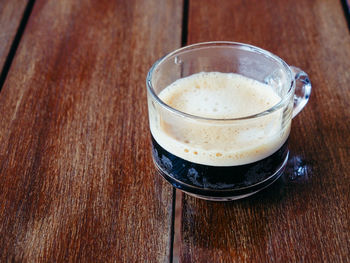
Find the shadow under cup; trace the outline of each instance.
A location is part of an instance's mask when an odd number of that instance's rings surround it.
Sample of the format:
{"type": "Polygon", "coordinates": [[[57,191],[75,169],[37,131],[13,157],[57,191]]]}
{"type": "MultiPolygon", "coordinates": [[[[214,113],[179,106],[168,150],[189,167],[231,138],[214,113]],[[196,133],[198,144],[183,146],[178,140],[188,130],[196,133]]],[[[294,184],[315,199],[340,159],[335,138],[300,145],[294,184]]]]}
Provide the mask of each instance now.
{"type": "Polygon", "coordinates": [[[262,49],[245,44],[230,42],[209,42],[188,46],[175,51],[162,58],[153,65],[147,76],[148,105],[153,157],[156,168],[163,177],[175,187],[191,195],[204,199],[221,201],[238,199],[254,194],[271,184],[281,176],[288,160],[288,139],[292,119],[307,103],[311,90],[309,79],[305,73],[297,68],[288,66],[285,62],[276,56],[262,49]],[[208,118],[192,115],[173,108],[162,101],[158,95],[171,84],[177,80],[201,72],[235,73],[268,85],[281,98],[279,102],[267,110],[253,115],[230,119],[226,118],[222,119],[208,118]],[[208,138],[206,134],[212,134],[211,140],[215,142],[209,147],[202,147],[208,138]],[[194,140],[184,140],[189,134],[194,140]]]}

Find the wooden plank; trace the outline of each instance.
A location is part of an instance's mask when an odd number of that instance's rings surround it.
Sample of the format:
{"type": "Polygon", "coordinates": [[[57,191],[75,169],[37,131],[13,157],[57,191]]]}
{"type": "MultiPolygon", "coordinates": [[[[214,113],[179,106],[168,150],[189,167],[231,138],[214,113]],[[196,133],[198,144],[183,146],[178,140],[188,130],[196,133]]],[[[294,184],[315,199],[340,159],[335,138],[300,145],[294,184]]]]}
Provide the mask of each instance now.
{"type": "Polygon", "coordinates": [[[26,0],[4,0],[0,2],[0,26],[1,30],[0,37],[0,71],[3,69],[4,65],[17,31],[19,27],[22,17],[28,1],[26,0]]]}
{"type": "Polygon", "coordinates": [[[189,43],[217,40],[228,40],[249,43],[269,50],[285,59],[290,64],[299,66],[309,73],[313,87],[313,92],[309,103],[302,113],[294,119],[290,140],[291,156],[285,176],[270,188],[254,197],[244,200],[227,203],[219,203],[203,201],[184,195],[182,216],[180,258],[180,262],[349,262],[350,234],[349,228],[350,208],[349,190],[350,182],[350,109],[350,95],[348,87],[350,82],[350,36],[340,1],[276,1],[219,1],[210,0],[204,1],[190,0],[188,37],[189,43]]]}
{"type": "Polygon", "coordinates": [[[83,0],[78,2],[69,0],[55,1],[37,0],[0,97],[0,124],[0,261],[49,262],[163,262],[168,260],[170,249],[173,189],[155,174],[150,150],[145,81],[147,71],[155,60],[181,45],[182,0],[142,1],[93,1],[83,0]]]}

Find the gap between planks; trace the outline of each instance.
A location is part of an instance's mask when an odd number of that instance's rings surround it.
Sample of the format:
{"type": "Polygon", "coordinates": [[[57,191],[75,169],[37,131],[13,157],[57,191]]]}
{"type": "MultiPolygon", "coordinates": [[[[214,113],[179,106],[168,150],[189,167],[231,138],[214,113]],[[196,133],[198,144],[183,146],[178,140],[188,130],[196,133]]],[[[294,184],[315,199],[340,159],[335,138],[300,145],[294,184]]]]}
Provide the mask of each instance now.
{"type": "Polygon", "coordinates": [[[14,58],[21,39],[32,11],[33,7],[35,3],[35,0],[29,0],[25,9],[18,28],[8,54],[5,61],[3,68],[1,71],[0,76],[0,93],[4,84],[14,58]]]}

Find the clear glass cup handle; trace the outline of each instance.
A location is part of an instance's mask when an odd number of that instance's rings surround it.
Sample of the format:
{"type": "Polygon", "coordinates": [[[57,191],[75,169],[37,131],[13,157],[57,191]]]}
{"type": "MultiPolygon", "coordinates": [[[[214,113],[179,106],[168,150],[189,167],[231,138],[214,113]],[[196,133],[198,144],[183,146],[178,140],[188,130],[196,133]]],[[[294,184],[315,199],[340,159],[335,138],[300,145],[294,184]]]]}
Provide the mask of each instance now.
{"type": "Polygon", "coordinates": [[[293,113],[292,118],[294,118],[305,106],[308,102],[311,92],[311,83],[308,76],[305,72],[298,68],[293,66],[289,66],[291,70],[294,75],[295,81],[295,89],[294,102],[293,113]]]}

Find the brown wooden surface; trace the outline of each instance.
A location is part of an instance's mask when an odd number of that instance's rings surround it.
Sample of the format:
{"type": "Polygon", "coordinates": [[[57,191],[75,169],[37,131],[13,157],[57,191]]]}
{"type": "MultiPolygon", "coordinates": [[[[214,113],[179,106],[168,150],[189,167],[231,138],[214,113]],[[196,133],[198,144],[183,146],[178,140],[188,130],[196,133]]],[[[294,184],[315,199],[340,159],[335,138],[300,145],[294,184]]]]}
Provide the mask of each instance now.
{"type": "Polygon", "coordinates": [[[154,175],[150,152],[147,114],[145,80],[146,74],[152,63],[167,52],[179,47],[181,43],[182,1],[137,1],[72,1],[68,0],[56,1],[37,0],[35,4],[0,97],[0,261],[38,262],[167,262],[170,254],[172,207],[172,188],[154,175]]]}
{"type": "Polygon", "coordinates": [[[240,201],[228,203],[220,203],[201,201],[185,195],[183,199],[181,253],[180,261],[185,262],[349,262],[350,258],[350,194],[350,94],[349,90],[350,76],[350,36],[340,1],[321,0],[313,1],[254,1],[213,1],[192,0],[189,5],[189,20],[188,39],[189,43],[213,40],[227,40],[250,43],[269,50],[285,59],[287,63],[298,66],[308,72],[313,86],[313,92],[309,103],[302,113],[294,119],[290,140],[291,156],[285,176],[272,187],[254,197],[240,201]]]}
{"type": "MultiPolygon", "coordinates": [[[[171,187],[155,174],[151,159],[146,104],[145,76],[152,63],[161,56],[181,45],[181,33],[186,31],[182,26],[184,13],[182,0],[52,1],[36,0],[5,83],[0,93],[0,262],[171,262],[173,215],[173,192],[171,187]]],[[[225,203],[207,202],[183,195],[177,201],[182,207],[176,207],[181,216],[175,225],[174,261],[189,262],[348,262],[350,251],[350,194],[350,109],[350,35],[340,1],[322,0],[310,1],[204,0],[189,0],[187,43],[215,40],[230,40],[248,43],[262,47],[282,57],[287,63],[301,67],[309,73],[313,86],[311,99],[304,111],[294,119],[290,141],[291,155],[285,176],[264,192],[245,200],[225,203]]],[[[0,62],[2,67],[25,7],[23,0],[0,1],[0,24],[4,33],[0,41],[0,62]]]]}
{"type": "Polygon", "coordinates": [[[4,64],[9,52],[22,18],[24,10],[25,10],[28,0],[0,0],[0,26],[1,30],[0,35],[0,72],[3,68],[4,64]]]}

